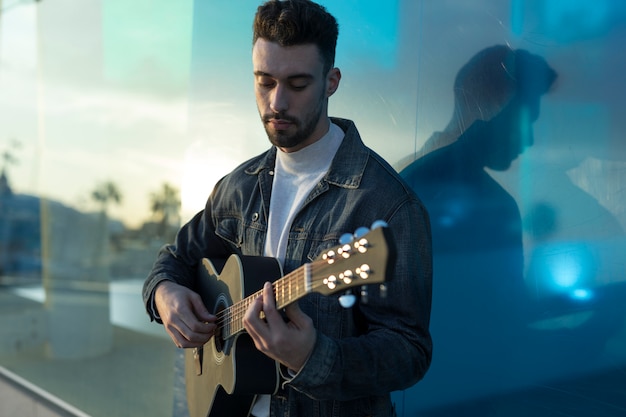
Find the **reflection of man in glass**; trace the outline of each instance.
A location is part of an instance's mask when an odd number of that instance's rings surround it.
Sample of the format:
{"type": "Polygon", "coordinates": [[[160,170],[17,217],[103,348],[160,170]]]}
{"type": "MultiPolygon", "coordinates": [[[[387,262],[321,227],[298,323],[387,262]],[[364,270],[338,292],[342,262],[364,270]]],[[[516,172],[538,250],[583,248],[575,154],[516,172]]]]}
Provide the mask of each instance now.
{"type": "Polygon", "coordinates": [[[540,97],[548,91],[557,75],[540,57],[523,50],[513,50],[506,46],[494,46],[478,52],[459,72],[454,86],[455,110],[452,120],[444,132],[433,135],[425,145],[425,155],[404,169],[401,174],[418,194],[431,214],[435,278],[433,292],[432,333],[437,345],[437,354],[433,359],[432,373],[426,382],[446,384],[441,390],[454,390],[456,383],[460,392],[469,395],[500,386],[511,344],[519,332],[523,302],[523,253],[520,215],[516,202],[484,169],[506,170],[525,148],[533,144],[532,124],[539,117],[540,97]]]}
{"type": "MultiPolygon", "coordinates": [[[[556,73],[548,67],[543,59],[524,50],[513,50],[507,46],[497,45],[483,50],[474,55],[458,72],[454,84],[455,107],[452,117],[444,130],[433,134],[425,144],[421,151],[425,154],[455,141],[476,121],[493,121],[502,125],[503,118],[513,116],[512,111],[517,109],[518,122],[510,125],[510,131],[516,135],[528,133],[529,147],[532,143],[532,132],[531,125],[539,115],[540,97],[548,91],[556,77],[556,73]],[[508,114],[502,114],[508,109],[508,114]],[[500,114],[499,120],[495,119],[500,114]]],[[[504,131],[500,131],[497,137],[502,139],[504,131]]]]}

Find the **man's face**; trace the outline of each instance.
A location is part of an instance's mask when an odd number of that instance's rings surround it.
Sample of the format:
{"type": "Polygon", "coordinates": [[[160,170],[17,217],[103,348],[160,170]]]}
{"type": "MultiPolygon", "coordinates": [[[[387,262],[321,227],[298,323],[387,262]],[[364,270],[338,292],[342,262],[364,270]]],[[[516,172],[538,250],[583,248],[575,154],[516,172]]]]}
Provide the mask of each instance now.
{"type": "Polygon", "coordinates": [[[327,98],[336,90],[340,77],[339,69],[331,69],[328,74],[323,74],[323,64],[317,46],[311,44],[283,47],[276,43],[259,38],[253,48],[252,58],[255,81],[255,91],[258,110],[271,143],[287,152],[297,151],[313,143],[322,137],[328,130],[327,98]]]}
{"type": "Polygon", "coordinates": [[[534,144],[534,138],[533,125],[539,116],[539,98],[535,99],[522,101],[514,100],[500,113],[489,122],[491,130],[490,135],[492,139],[486,146],[490,147],[486,151],[489,155],[486,166],[494,170],[500,171],[504,171],[510,168],[512,162],[528,148],[534,144]]]}

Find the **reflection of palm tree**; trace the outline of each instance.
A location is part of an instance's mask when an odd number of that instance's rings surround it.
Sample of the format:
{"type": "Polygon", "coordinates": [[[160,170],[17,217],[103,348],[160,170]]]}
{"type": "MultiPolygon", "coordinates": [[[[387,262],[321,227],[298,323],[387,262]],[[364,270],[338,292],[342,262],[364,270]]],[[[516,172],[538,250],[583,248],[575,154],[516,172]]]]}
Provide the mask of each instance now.
{"type": "Polygon", "coordinates": [[[122,200],[122,195],[115,183],[107,181],[98,185],[91,195],[93,200],[100,205],[101,209],[98,229],[100,233],[100,238],[95,247],[94,261],[96,265],[104,267],[107,262],[106,250],[109,238],[108,229],[108,222],[107,209],[110,203],[120,204],[122,200]]]}
{"type": "Polygon", "coordinates": [[[11,152],[7,150],[2,154],[3,164],[3,170],[5,170],[8,166],[8,165],[17,163],[17,160],[11,152]]]}
{"type": "Polygon", "coordinates": [[[164,237],[169,225],[170,225],[177,221],[178,219],[181,203],[179,196],[179,191],[168,183],[164,183],[160,191],[151,194],[151,210],[154,216],[159,219],[159,236],[164,237]]]}
{"type": "Polygon", "coordinates": [[[101,207],[101,212],[106,215],[107,208],[110,202],[112,202],[116,204],[120,204],[122,200],[122,195],[117,186],[111,181],[106,182],[102,183],[92,192],[92,196],[93,200],[97,202],[101,207]]]}
{"type": "MultiPolygon", "coordinates": [[[[0,195],[5,194],[12,194],[11,189],[9,185],[8,172],[8,167],[11,165],[18,165],[18,160],[15,156],[14,152],[10,149],[8,149],[3,152],[1,156],[2,162],[2,167],[0,171],[0,195]]],[[[10,148],[14,149],[18,149],[21,147],[21,143],[16,140],[11,140],[10,148]]],[[[1,6],[1,0],[0,1],[1,6]]]]}

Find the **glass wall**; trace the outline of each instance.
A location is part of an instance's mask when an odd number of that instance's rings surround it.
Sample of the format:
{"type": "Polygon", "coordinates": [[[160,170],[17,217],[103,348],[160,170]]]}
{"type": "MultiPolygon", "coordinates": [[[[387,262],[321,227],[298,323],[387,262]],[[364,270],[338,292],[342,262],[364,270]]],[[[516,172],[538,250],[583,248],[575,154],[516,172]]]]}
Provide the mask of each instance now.
{"type": "MultiPolygon", "coordinates": [[[[621,51],[626,38],[626,4],[611,0],[488,0],[392,1],[330,0],[322,2],[340,21],[337,61],[344,78],[329,107],[332,115],[355,120],[365,142],[398,169],[426,204],[431,216],[435,268],[431,325],[435,347],[432,367],[422,382],[394,396],[400,416],[621,415],[626,408],[626,238],[626,172],[625,119],[626,57],[621,51]]],[[[269,147],[253,99],[251,67],[251,20],[259,1],[69,0],[0,0],[0,287],[0,366],[91,416],[181,415],[176,350],[160,326],[148,322],[139,292],[159,246],[171,238],[177,227],[202,207],[214,183],[237,164],[269,147]]]]}

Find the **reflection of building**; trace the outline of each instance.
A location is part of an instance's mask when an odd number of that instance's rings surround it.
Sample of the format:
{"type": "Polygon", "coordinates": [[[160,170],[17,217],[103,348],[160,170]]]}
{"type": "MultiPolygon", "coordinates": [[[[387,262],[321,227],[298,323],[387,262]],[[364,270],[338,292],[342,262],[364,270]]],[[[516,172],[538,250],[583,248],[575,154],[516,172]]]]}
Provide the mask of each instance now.
{"type": "Polygon", "coordinates": [[[4,170],[0,176],[0,282],[8,279],[2,275],[19,276],[39,276],[41,267],[40,201],[37,197],[13,193],[4,170]]]}
{"type": "Polygon", "coordinates": [[[41,268],[41,243],[39,198],[31,196],[8,193],[1,193],[0,198],[0,275],[23,276],[39,276],[41,268]]]}

